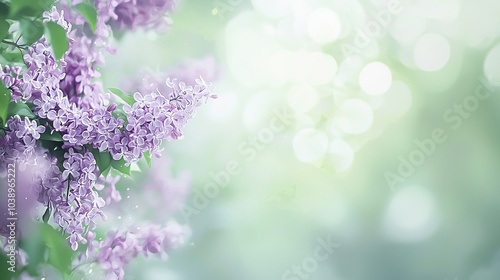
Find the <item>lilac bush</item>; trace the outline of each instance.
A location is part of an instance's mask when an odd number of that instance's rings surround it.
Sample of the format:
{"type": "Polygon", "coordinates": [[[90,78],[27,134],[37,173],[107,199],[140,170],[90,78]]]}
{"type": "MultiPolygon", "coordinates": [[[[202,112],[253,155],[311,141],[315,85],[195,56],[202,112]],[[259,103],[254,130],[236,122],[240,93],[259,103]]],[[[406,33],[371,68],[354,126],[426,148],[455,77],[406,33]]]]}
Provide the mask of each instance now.
{"type": "MultiPolygon", "coordinates": [[[[185,125],[195,114],[196,108],[213,98],[212,87],[196,70],[196,75],[163,76],[153,84],[124,92],[118,89],[105,89],[100,81],[100,68],[105,66],[104,52],[114,53],[112,34],[141,29],[165,30],[171,22],[168,16],[174,9],[174,0],[95,0],[91,2],[73,0],[57,2],[47,7],[40,17],[46,31],[35,40],[19,29],[21,36],[16,41],[11,34],[13,50],[18,49],[22,55],[20,62],[0,66],[0,80],[8,97],[3,107],[9,112],[2,117],[0,109],[0,173],[5,174],[8,164],[16,163],[22,171],[31,168],[42,171],[32,173],[33,189],[45,211],[40,220],[61,231],[72,250],[79,252],[72,266],[76,268],[83,262],[98,262],[111,278],[122,279],[124,275],[123,266],[139,254],[161,254],[182,244],[189,230],[173,221],[163,227],[156,224],[147,225],[141,229],[114,229],[102,240],[95,240],[95,232],[99,222],[107,217],[103,208],[122,199],[116,187],[119,177],[108,174],[111,169],[130,175],[130,165],[144,159],[149,163],[151,156],[160,157],[163,140],[171,141],[182,138],[185,125]],[[35,168],[43,163],[46,168],[35,168]]],[[[7,234],[0,227],[0,233],[7,234]]]]}

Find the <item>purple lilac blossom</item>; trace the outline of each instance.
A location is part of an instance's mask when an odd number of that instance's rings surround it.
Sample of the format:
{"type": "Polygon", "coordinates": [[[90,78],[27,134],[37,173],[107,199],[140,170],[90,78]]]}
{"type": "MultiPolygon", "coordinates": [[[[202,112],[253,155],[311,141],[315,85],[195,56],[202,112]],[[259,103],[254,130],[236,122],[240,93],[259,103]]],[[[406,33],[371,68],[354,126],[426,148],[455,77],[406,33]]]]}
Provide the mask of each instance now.
{"type": "MultiPolygon", "coordinates": [[[[93,100],[92,105],[75,103],[71,96],[57,84],[68,76],[59,68],[46,43],[43,39],[32,47],[24,57],[29,70],[20,77],[21,71],[16,68],[12,72],[6,69],[0,73],[0,77],[8,87],[13,88],[13,96],[16,101],[32,102],[35,106],[35,112],[39,117],[48,119],[53,122],[53,130],[64,133],[63,138],[68,146],[80,146],[90,144],[102,151],[109,148],[115,160],[124,157],[128,163],[132,162],[147,150],[157,154],[160,151],[158,147],[162,139],[174,140],[182,136],[181,128],[185,125],[186,121],[193,116],[195,107],[199,106],[210,97],[210,85],[205,83],[203,79],[196,79],[196,86],[188,86],[183,82],[167,80],[165,84],[168,92],[162,92],[163,96],[156,92],[135,93],[134,97],[137,102],[132,106],[125,106],[128,124],[124,128],[124,120],[120,118],[115,118],[104,104],[110,101],[105,99],[109,94],[99,94],[101,100],[93,100]],[[144,134],[149,132],[158,132],[151,137],[144,134]]],[[[64,59],[61,63],[63,67],[67,65],[64,59]]],[[[58,17],[51,15],[53,19],[58,17]]]]}
{"type": "MultiPolygon", "coordinates": [[[[114,8],[111,15],[111,25],[119,29],[128,29],[135,30],[139,28],[159,30],[161,31],[170,25],[171,21],[167,15],[173,11],[175,0],[115,0],[114,8]]],[[[95,2],[106,2],[103,0],[98,0],[95,2]]]]}
{"type": "MultiPolygon", "coordinates": [[[[146,150],[158,156],[161,150],[160,146],[163,139],[174,140],[182,137],[182,130],[188,119],[194,116],[194,109],[211,98],[211,86],[200,77],[194,80],[195,85],[189,85],[184,81],[165,79],[163,86],[153,89],[134,93],[135,104],[124,106],[125,118],[115,116],[116,104],[110,104],[110,95],[96,79],[101,76],[97,69],[104,64],[103,51],[114,51],[109,42],[112,32],[111,25],[119,29],[154,28],[168,25],[168,19],[164,17],[165,12],[170,12],[173,7],[173,0],[154,0],[150,1],[132,0],[95,0],[98,15],[97,28],[93,34],[84,33],[85,20],[63,2],[59,2],[60,9],[53,7],[51,11],[44,13],[44,20],[56,22],[66,30],[69,41],[69,50],[60,61],[56,61],[44,36],[24,53],[25,67],[2,66],[0,72],[0,80],[10,89],[13,101],[33,104],[33,113],[45,122],[43,126],[36,121],[15,116],[8,119],[5,136],[0,138],[0,174],[6,170],[6,164],[16,162],[20,164],[21,169],[35,165],[42,159],[50,163],[48,168],[34,177],[38,201],[51,210],[52,220],[66,232],[72,249],[76,250],[81,243],[87,243],[87,234],[95,228],[98,217],[105,218],[101,208],[112,200],[117,201],[121,198],[114,185],[117,181],[113,179],[104,182],[113,187],[103,192],[106,201],[98,195],[103,188],[97,182],[98,168],[92,153],[88,151],[88,145],[102,152],[109,151],[114,160],[123,159],[129,164],[140,159],[146,150]],[[46,132],[59,132],[63,138],[64,160],[52,156],[39,142],[40,134],[46,132]],[[60,171],[56,164],[63,164],[60,171]]],[[[156,241],[145,244],[148,252],[157,252],[157,237],[147,237],[156,241]]],[[[73,1],[72,6],[83,1],[73,1]]]]}
{"type": "Polygon", "coordinates": [[[131,262],[135,258],[141,254],[147,257],[151,254],[166,258],[168,252],[184,244],[190,234],[190,230],[185,226],[180,225],[175,222],[170,222],[162,227],[158,225],[147,224],[139,228],[127,231],[110,231],[104,239],[99,241],[95,239],[96,235],[92,232],[87,233],[88,246],[85,252],[79,254],[73,265],[76,268],[88,263],[97,262],[106,273],[106,279],[124,279],[124,266],[131,262]]]}
{"type": "Polygon", "coordinates": [[[93,188],[96,177],[96,170],[95,161],[91,153],[80,154],[74,152],[72,148],[65,154],[66,159],[63,164],[66,169],[62,172],[54,165],[49,165],[57,160],[51,159],[47,150],[37,145],[36,141],[45,130],[45,127],[38,125],[36,121],[27,118],[21,119],[18,115],[8,119],[5,137],[0,138],[0,168],[4,171],[9,163],[17,163],[21,172],[29,166],[33,182],[33,189],[38,195],[38,201],[53,210],[54,221],[66,232],[70,235],[69,240],[72,248],[76,250],[79,242],[85,241],[82,236],[86,227],[94,229],[97,216],[104,217],[100,209],[105,202],[97,196],[97,192],[93,188]]]}
{"type": "MultiPolygon", "coordinates": [[[[134,94],[135,103],[131,106],[125,105],[124,110],[127,115],[127,125],[124,120],[114,116],[105,104],[110,100],[99,100],[93,99],[92,104],[84,106],[73,102],[59,86],[58,82],[65,76],[48,50],[47,44],[43,40],[30,47],[25,59],[28,69],[22,80],[16,75],[6,72],[0,73],[0,78],[16,92],[25,92],[31,90],[31,94],[15,95],[15,99],[33,103],[35,107],[34,111],[39,117],[48,119],[53,122],[53,131],[62,132],[66,147],[80,148],[85,145],[89,144],[101,151],[109,150],[115,160],[123,158],[129,164],[140,159],[143,152],[150,151],[157,156],[161,151],[160,146],[162,139],[175,140],[182,137],[182,129],[188,120],[194,116],[194,109],[213,97],[211,85],[207,83],[201,78],[195,79],[196,84],[192,86],[175,80],[166,79],[164,92],[154,91],[138,92],[134,94]]],[[[101,99],[110,95],[99,94],[101,99]]]]}
{"type": "Polygon", "coordinates": [[[14,116],[8,119],[4,137],[0,137],[0,173],[5,175],[8,164],[19,163],[20,170],[25,170],[27,165],[36,165],[38,160],[38,156],[42,155],[43,151],[37,149],[36,142],[40,137],[40,133],[45,132],[45,127],[38,125],[37,121],[31,121],[27,116],[23,119],[18,116],[14,116]]]}

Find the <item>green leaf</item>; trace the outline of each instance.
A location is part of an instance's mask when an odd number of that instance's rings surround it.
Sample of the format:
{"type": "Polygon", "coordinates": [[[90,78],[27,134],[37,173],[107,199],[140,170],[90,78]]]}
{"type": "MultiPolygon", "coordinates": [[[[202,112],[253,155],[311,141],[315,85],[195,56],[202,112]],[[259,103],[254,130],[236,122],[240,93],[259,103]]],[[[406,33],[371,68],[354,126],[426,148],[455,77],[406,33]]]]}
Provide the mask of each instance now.
{"type": "Polygon", "coordinates": [[[40,139],[40,142],[43,147],[49,150],[50,154],[51,153],[59,149],[63,149],[62,148],[63,143],[62,142],[58,142],[49,140],[40,139]]]}
{"type": "Polygon", "coordinates": [[[10,26],[10,25],[7,21],[0,19],[0,41],[4,39],[8,33],[10,26]]]}
{"type": "Polygon", "coordinates": [[[26,268],[28,272],[31,276],[38,276],[39,274],[38,265],[44,262],[44,256],[46,251],[46,247],[43,243],[39,234],[39,226],[30,229],[30,235],[19,241],[19,247],[25,251],[28,256],[29,261],[26,268]]]}
{"type": "Polygon", "coordinates": [[[10,18],[14,18],[20,16],[40,16],[43,12],[47,10],[53,5],[55,0],[11,0],[9,14],[10,18]]]}
{"type": "Polygon", "coordinates": [[[67,50],[69,45],[68,40],[65,29],[56,23],[54,22],[46,22],[45,25],[46,28],[45,33],[49,43],[52,47],[55,57],[57,60],[61,59],[67,50]]]}
{"type": "Polygon", "coordinates": [[[117,161],[115,160],[112,161],[111,166],[116,170],[126,175],[130,175],[130,166],[126,166],[125,164],[125,160],[123,158],[117,161]]]}
{"type": "Polygon", "coordinates": [[[58,142],[62,142],[64,141],[60,133],[56,131],[51,132],[47,130],[46,131],[40,135],[40,139],[43,140],[58,142]]]}
{"type": "Polygon", "coordinates": [[[91,151],[93,155],[97,165],[99,169],[99,175],[101,175],[104,171],[108,170],[111,164],[112,160],[112,158],[109,152],[99,152],[99,150],[97,149],[92,148],[91,151]]]}
{"type": "Polygon", "coordinates": [[[2,82],[0,82],[0,118],[5,126],[6,123],[9,110],[9,104],[11,99],[11,95],[10,90],[6,88],[2,82]]]}
{"type": "Polygon", "coordinates": [[[44,223],[48,223],[48,221],[50,218],[50,216],[51,212],[49,207],[47,207],[45,212],[44,213],[42,217],[42,219],[44,223]]]}
{"type": "Polygon", "coordinates": [[[64,150],[60,148],[55,148],[57,149],[53,151],[52,150],[51,155],[57,159],[57,163],[56,164],[61,172],[65,171],[64,170],[63,163],[65,161],[65,157],[64,156],[65,152],[64,150]]]}
{"type": "Polygon", "coordinates": [[[65,157],[64,158],[65,151],[66,150],[62,149],[62,144],[63,146],[64,142],[55,141],[40,139],[39,141],[42,146],[43,147],[47,149],[52,157],[57,159],[57,163],[56,164],[62,173],[64,171],[63,164],[65,157]]]}
{"type": "Polygon", "coordinates": [[[5,3],[0,3],[0,19],[3,20],[7,19],[7,17],[9,14],[9,6],[5,3]]]}
{"type": "Polygon", "coordinates": [[[69,273],[72,261],[74,255],[74,251],[70,247],[65,237],[49,225],[45,224],[41,224],[41,233],[42,239],[44,243],[48,249],[49,253],[49,263],[62,272],[69,273]]]}
{"type": "Polygon", "coordinates": [[[21,11],[22,11],[27,15],[31,15],[36,12],[36,6],[38,5],[33,5],[33,0],[12,0],[10,4],[10,8],[9,15],[12,17],[16,15],[21,11]]]}
{"type": "MultiPolygon", "coordinates": [[[[38,0],[37,2],[39,9],[43,11],[47,11],[55,4],[56,0],[38,0]]],[[[31,3],[33,2],[32,0],[31,3]]]]}
{"type": "Polygon", "coordinates": [[[127,121],[127,117],[126,113],[123,110],[122,108],[118,107],[116,109],[112,111],[112,115],[116,118],[120,118],[125,121],[125,125],[129,122],[127,121]]]}
{"type": "Polygon", "coordinates": [[[23,58],[22,52],[17,49],[15,49],[15,50],[7,52],[2,52],[1,55],[7,62],[22,62],[22,56],[23,58]]]}
{"type": "Polygon", "coordinates": [[[15,269],[15,272],[10,271],[9,268],[11,267],[9,263],[10,260],[8,256],[2,250],[0,253],[0,267],[2,279],[8,280],[17,279],[18,279],[18,275],[20,274],[18,268],[15,269]]]}
{"type": "Polygon", "coordinates": [[[146,161],[146,162],[151,169],[151,156],[150,151],[147,151],[143,153],[144,157],[146,161]]]}
{"type": "Polygon", "coordinates": [[[112,93],[117,96],[126,103],[130,105],[132,105],[135,103],[135,99],[131,96],[124,93],[124,92],[117,88],[108,88],[108,90],[112,93]]]}
{"type": "Polygon", "coordinates": [[[22,118],[27,117],[31,119],[36,118],[36,117],[27,104],[20,102],[13,102],[9,104],[9,116],[19,115],[22,118]]]}
{"type": "Polygon", "coordinates": [[[97,14],[96,9],[92,4],[85,2],[79,3],[81,4],[76,5],[77,10],[81,13],[86,20],[90,27],[93,32],[95,32],[96,28],[97,20],[97,14]]]}
{"type": "Polygon", "coordinates": [[[22,19],[20,20],[20,24],[23,40],[24,40],[24,44],[29,45],[30,45],[39,40],[42,36],[44,32],[44,28],[41,22],[37,21],[22,19]]]}
{"type": "Polygon", "coordinates": [[[109,167],[103,171],[101,173],[102,176],[107,177],[112,168],[110,167],[112,166],[109,167]]]}

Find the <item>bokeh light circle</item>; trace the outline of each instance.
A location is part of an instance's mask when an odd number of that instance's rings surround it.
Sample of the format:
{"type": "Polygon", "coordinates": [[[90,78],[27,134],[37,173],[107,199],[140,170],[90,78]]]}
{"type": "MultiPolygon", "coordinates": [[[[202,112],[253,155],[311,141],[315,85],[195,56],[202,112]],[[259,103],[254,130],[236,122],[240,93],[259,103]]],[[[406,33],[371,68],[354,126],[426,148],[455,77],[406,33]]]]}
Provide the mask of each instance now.
{"type": "Polygon", "coordinates": [[[409,186],[401,189],[395,196],[390,203],[385,216],[384,227],[387,235],[394,240],[402,242],[413,242],[422,240],[428,237],[434,232],[437,227],[437,214],[436,203],[432,193],[425,189],[420,187],[409,186]]]}
{"type": "Polygon", "coordinates": [[[326,8],[320,8],[313,11],[309,16],[307,26],[308,34],[311,39],[316,43],[322,45],[333,42],[338,38],[341,33],[341,22],[337,14],[333,10],[326,8]]]}
{"type": "Polygon", "coordinates": [[[451,49],[447,39],[439,34],[431,33],[427,33],[420,37],[417,41],[414,50],[413,59],[416,66],[421,70],[430,72],[439,70],[443,68],[449,61],[451,53],[451,49]]]}
{"type": "Polygon", "coordinates": [[[377,95],[385,93],[390,87],[392,82],[392,74],[390,69],[384,63],[378,62],[373,62],[366,65],[361,71],[359,78],[359,83],[364,92],[371,95],[377,95]]]}

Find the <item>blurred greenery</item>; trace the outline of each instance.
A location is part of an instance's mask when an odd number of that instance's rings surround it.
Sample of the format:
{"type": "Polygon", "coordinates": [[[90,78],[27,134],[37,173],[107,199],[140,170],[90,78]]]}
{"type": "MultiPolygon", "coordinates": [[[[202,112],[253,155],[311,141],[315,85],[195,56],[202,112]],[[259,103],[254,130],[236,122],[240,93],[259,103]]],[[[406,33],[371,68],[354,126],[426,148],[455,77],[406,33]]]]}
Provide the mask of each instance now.
{"type": "MultiPolygon", "coordinates": [[[[498,72],[491,72],[486,65],[490,63],[500,71],[498,56],[488,56],[499,42],[492,11],[500,8],[496,1],[402,1],[409,6],[361,54],[354,57],[350,69],[342,57],[341,44],[352,41],[355,26],[362,29],[370,17],[368,11],[358,18],[358,10],[379,11],[386,1],[311,1],[256,1],[242,1],[219,17],[214,10],[220,1],[182,1],[173,17],[174,23],[168,33],[161,36],[139,33],[123,38],[123,53],[110,58],[111,66],[104,77],[109,86],[115,86],[121,78],[134,73],[141,66],[164,69],[185,59],[213,53],[223,74],[216,84],[219,98],[200,110],[199,114],[189,123],[184,140],[165,144],[165,154],[172,158],[176,172],[188,170],[192,171],[195,190],[186,205],[213,180],[210,175],[224,170],[227,163],[233,160],[240,164],[242,173],[230,177],[230,183],[202,210],[188,221],[193,231],[190,245],[173,253],[168,261],[145,261],[134,264],[128,271],[127,279],[287,279],[284,273],[312,255],[318,239],[332,233],[340,245],[331,256],[304,279],[347,279],[351,280],[402,279],[458,279],[491,280],[500,279],[499,161],[500,151],[498,80],[498,72]],[[315,86],[317,97],[302,100],[302,106],[312,101],[315,105],[308,110],[291,106],[296,120],[285,131],[278,133],[250,160],[237,148],[245,141],[250,141],[269,125],[274,110],[291,105],[289,91],[298,78],[279,83],[264,76],[279,77],[288,70],[285,64],[276,75],[268,62],[280,50],[291,52],[319,52],[335,58],[339,69],[331,82],[315,86]],[[415,143],[431,137],[435,128],[441,128],[447,137],[404,182],[392,189],[384,176],[387,172],[397,172],[401,156],[407,159],[418,148],[415,143]],[[394,89],[383,95],[368,95],[359,88],[358,75],[364,65],[378,60],[390,68],[394,85],[396,80],[411,92],[409,97],[394,89]],[[346,30],[334,42],[321,45],[312,42],[307,33],[307,15],[319,7],[335,10],[346,30]],[[361,99],[372,107],[373,122],[363,133],[346,133],[339,121],[343,102],[352,98],[361,99]],[[456,130],[442,115],[473,95],[481,77],[494,87],[492,96],[478,105],[456,130]],[[425,65],[433,66],[447,54],[429,46],[424,63],[414,49],[416,42],[427,31],[446,37],[450,50],[446,63],[436,71],[425,71],[425,65]],[[296,137],[304,128],[319,131],[318,138],[309,143],[321,151],[310,148],[305,152],[320,155],[312,162],[300,162],[302,150],[296,137]],[[353,161],[349,162],[345,149],[330,147],[327,152],[322,150],[324,134],[331,143],[347,144],[353,152],[353,161]],[[244,41],[239,44],[232,41],[237,34],[244,41]],[[140,51],[141,55],[127,56],[133,50],[140,51]],[[261,66],[254,69],[253,60],[261,66]]],[[[352,112],[350,127],[364,123],[365,114],[352,112]]],[[[300,73],[316,72],[305,63],[300,73]]]]}

